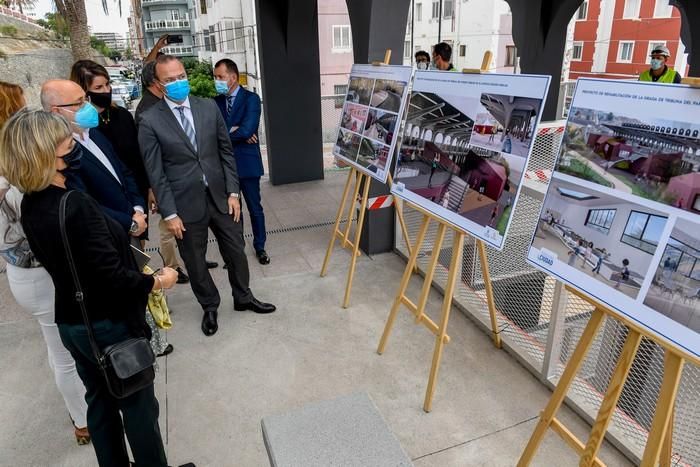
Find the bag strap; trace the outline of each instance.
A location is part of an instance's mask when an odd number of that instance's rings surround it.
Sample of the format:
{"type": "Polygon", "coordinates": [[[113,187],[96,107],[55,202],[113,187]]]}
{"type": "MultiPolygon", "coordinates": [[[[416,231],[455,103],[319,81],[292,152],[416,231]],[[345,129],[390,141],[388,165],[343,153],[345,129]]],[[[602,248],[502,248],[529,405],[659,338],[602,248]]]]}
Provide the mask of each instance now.
{"type": "Polygon", "coordinates": [[[73,191],[69,191],[61,197],[59,208],[59,224],[64,247],[68,262],[76,289],[75,298],[80,307],[84,323],[86,327],[91,347],[99,366],[102,367],[104,363],[104,356],[100,350],[95,338],[94,333],[87,311],[84,301],[84,295],[76,268],[67,234],[65,222],[66,220],[66,210],[67,200],[73,191]]]}

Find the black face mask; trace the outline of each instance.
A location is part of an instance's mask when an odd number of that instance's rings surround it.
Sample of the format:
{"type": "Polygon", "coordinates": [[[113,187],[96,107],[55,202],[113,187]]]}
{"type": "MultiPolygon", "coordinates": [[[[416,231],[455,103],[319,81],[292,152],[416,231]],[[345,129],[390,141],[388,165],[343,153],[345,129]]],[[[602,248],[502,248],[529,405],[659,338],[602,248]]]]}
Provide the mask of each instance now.
{"type": "Polygon", "coordinates": [[[81,165],[81,159],[83,154],[83,150],[80,144],[75,143],[73,149],[67,154],[63,157],[63,161],[66,163],[67,167],[58,171],[65,176],[71,172],[76,172],[80,169],[81,165]]]}
{"type": "Polygon", "coordinates": [[[108,92],[98,93],[96,92],[88,91],[87,94],[90,98],[91,103],[98,107],[105,109],[111,106],[112,100],[112,94],[111,90],[108,92]]]}

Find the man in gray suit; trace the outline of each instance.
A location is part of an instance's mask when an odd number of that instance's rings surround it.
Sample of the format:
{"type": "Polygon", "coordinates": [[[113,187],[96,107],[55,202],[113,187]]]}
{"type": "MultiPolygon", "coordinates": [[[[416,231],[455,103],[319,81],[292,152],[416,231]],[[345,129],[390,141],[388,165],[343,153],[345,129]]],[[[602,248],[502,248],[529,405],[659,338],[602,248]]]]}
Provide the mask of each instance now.
{"type": "Polygon", "coordinates": [[[139,127],[139,142],[151,185],[159,202],[159,211],[177,240],[180,252],[190,276],[191,287],[204,312],[201,330],[209,337],[218,330],[217,316],[220,299],[218,291],[207,269],[205,257],[209,227],[217,238],[219,249],[228,268],[229,281],[232,288],[235,309],[239,311],[249,310],[259,313],[275,312],[275,305],[259,302],[249,289],[249,271],[244,249],[243,231],[240,217],[239,184],[232,148],[225,124],[213,100],[189,96],[189,84],[184,67],[178,59],[169,55],[161,55],[156,62],[156,78],[165,89],[165,98],[143,113],[139,127]]]}

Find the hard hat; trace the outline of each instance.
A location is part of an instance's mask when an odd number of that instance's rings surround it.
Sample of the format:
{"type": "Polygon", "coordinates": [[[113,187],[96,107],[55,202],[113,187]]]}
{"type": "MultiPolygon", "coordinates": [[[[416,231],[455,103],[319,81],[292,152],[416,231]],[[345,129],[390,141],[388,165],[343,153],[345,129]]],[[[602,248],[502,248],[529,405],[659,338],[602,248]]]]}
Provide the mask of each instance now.
{"type": "Polygon", "coordinates": [[[666,57],[670,57],[671,55],[669,50],[666,46],[662,45],[659,45],[652,50],[651,55],[656,55],[654,54],[662,55],[666,57]]]}

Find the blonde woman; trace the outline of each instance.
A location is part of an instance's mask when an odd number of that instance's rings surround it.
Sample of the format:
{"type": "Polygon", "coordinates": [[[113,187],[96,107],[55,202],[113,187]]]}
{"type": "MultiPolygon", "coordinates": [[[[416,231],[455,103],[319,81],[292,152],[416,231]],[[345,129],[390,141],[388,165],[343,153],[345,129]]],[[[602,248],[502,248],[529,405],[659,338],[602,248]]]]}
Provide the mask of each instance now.
{"type": "MultiPolygon", "coordinates": [[[[159,406],[151,385],[123,399],[111,397],[92,351],[80,308],[75,299],[76,289],[65,253],[58,217],[60,201],[67,192],[63,171],[79,162],[81,147],[73,140],[68,122],[59,115],[38,111],[23,110],[12,116],[0,133],[0,171],[9,183],[25,193],[21,205],[21,223],[33,255],[47,270],[55,286],[55,320],[62,341],[75,360],[78,373],[87,390],[86,399],[88,404],[87,421],[99,466],[129,466],[129,458],[124,440],[125,434],[136,464],[157,467],[167,467],[167,462],[158,423],[159,406]]],[[[104,214],[96,201],[84,193],[75,191],[66,203],[66,229],[83,293],[84,300],[98,346],[104,348],[132,337],[150,337],[143,312],[150,291],[171,287],[177,279],[177,272],[165,267],[157,277],[139,272],[126,234],[120,224],[104,214]]]]}
{"type": "MultiPolygon", "coordinates": [[[[54,288],[50,276],[32,254],[20,223],[20,206],[23,194],[16,188],[11,186],[6,179],[0,176],[0,255],[7,264],[7,277],[11,292],[17,303],[25,310],[32,314],[39,324],[47,347],[48,363],[54,374],[54,379],[74,425],[74,433],[77,443],[81,445],[88,444],[90,439],[86,421],[87,406],[85,399],[85,388],[77,373],[74,359],[62,343],[54,319],[54,288]]],[[[0,81],[0,129],[11,116],[26,105],[21,87],[0,81]]]]}

